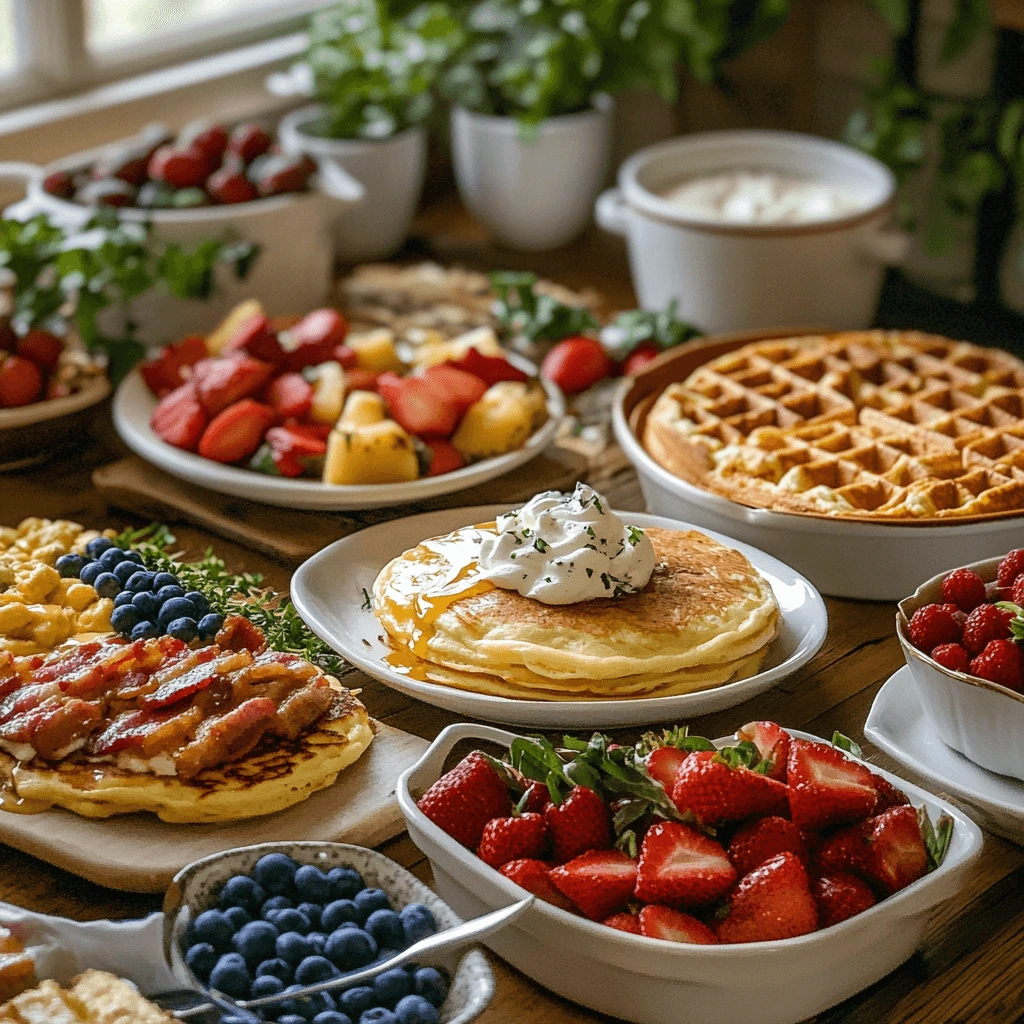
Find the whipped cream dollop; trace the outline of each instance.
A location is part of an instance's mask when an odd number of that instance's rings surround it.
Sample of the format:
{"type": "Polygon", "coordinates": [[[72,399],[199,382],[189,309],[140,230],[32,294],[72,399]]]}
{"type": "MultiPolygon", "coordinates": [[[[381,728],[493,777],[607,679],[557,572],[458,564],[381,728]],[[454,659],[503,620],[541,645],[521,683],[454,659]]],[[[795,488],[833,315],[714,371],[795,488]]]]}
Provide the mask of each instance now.
{"type": "Polygon", "coordinates": [[[638,528],[624,523],[609,507],[605,500],[587,484],[578,483],[572,496],[553,491],[538,494],[519,510],[497,517],[497,535],[486,534],[482,540],[478,560],[480,575],[499,587],[518,591],[522,595],[550,605],[567,605],[599,598],[614,598],[637,592],[647,584],[657,562],[651,540],[638,528]]]}

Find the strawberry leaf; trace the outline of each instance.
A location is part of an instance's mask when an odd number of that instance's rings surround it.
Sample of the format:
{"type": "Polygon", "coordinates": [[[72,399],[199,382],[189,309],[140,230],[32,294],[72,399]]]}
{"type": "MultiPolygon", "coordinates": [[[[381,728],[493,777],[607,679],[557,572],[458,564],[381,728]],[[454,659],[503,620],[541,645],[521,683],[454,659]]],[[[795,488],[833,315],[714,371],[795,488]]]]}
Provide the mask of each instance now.
{"type": "Polygon", "coordinates": [[[997,602],[996,607],[1003,611],[1007,611],[1013,613],[1015,617],[1010,622],[1010,630],[1015,640],[1024,640],[1024,609],[1017,605],[1011,602],[997,602]]]}
{"type": "Polygon", "coordinates": [[[938,820],[937,826],[933,826],[925,806],[921,805],[917,810],[918,823],[928,855],[928,870],[933,871],[941,865],[947,853],[952,835],[954,820],[949,814],[943,813],[938,820]]]}
{"type": "Polygon", "coordinates": [[[859,759],[863,759],[863,752],[861,747],[851,738],[835,730],[832,740],[833,746],[846,752],[859,759]]]}
{"type": "Polygon", "coordinates": [[[621,833],[615,844],[615,849],[624,853],[632,859],[636,859],[638,855],[638,842],[636,833],[632,829],[627,829],[621,833]]]}
{"type": "Polygon", "coordinates": [[[767,774],[771,768],[771,762],[762,759],[759,751],[755,744],[749,741],[742,741],[735,746],[729,746],[718,749],[713,760],[726,765],[731,768],[743,768],[763,774],[767,774]]]}
{"type": "Polygon", "coordinates": [[[510,758],[512,766],[524,776],[547,786],[552,802],[560,804],[573,784],[566,776],[564,763],[550,742],[543,737],[517,737],[510,746],[510,758]]]}
{"type": "Polygon", "coordinates": [[[679,726],[665,730],[659,735],[653,732],[645,733],[635,747],[637,752],[642,758],[659,747],[669,746],[689,752],[715,750],[714,744],[709,740],[703,737],[689,735],[688,726],[679,726]]]}

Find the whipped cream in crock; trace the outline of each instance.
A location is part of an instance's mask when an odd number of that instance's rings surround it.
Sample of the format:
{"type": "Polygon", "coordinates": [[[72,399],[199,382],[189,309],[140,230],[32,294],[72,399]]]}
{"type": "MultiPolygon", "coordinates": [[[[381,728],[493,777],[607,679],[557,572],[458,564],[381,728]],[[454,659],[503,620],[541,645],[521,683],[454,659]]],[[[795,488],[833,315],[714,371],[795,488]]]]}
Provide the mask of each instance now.
{"type": "Polygon", "coordinates": [[[685,180],[664,191],[661,197],[681,212],[700,219],[733,224],[799,224],[833,219],[855,213],[865,208],[865,199],[855,190],[831,184],[768,171],[739,169],[685,180]]]}
{"type": "Polygon", "coordinates": [[[655,553],[650,540],[639,528],[624,524],[596,491],[580,482],[571,496],[552,491],[538,494],[520,510],[497,517],[497,534],[483,536],[478,561],[481,576],[502,588],[515,590],[524,596],[550,605],[566,605],[598,598],[620,597],[641,590],[648,582],[655,566],[655,553]]]}

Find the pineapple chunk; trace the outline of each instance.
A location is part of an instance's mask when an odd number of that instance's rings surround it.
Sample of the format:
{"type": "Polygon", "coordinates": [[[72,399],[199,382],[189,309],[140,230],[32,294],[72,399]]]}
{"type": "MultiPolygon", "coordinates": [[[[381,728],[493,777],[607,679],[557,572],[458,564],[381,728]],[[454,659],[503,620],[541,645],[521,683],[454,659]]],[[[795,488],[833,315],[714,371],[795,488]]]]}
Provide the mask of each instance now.
{"type": "Polygon", "coordinates": [[[425,368],[451,361],[458,361],[473,347],[484,356],[500,356],[504,355],[495,332],[491,328],[481,327],[448,341],[439,338],[426,341],[417,348],[413,356],[414,366],[425,368]]]}
{"type": "Polygon", "coordinates": [[[386,417],[386,411],[383,399],[374,392],[357,390],[350,393],[345,402],[344,409],[338,423],[338,427],[352,428],[371,425],[383,421],[386,417]]]}
{"type": "Polygon", "coordinates": [[[230,342],[237,334],[241,326],[254,317],[264,313],[263,305],[256,299],[248,299],[236,305],[219,325],[206,338],[207,351],[213,356],[220,355],[230,342]]]}
{"type": "Polygon", "coordinates": [[[419,469],[414,440],[395,421],[386,419],[376,423],[350,428],[339,425],[329,435],[323,478],[325,483],[350,485],[382,484],[413,481],[419,477],[419,469]]]}
{"type": "Polygon", "coordinates": [[[312,404],[309,416],[312,421],[329,425],[335,425],[342,413],[345,386],[344,371],[338,362],[330,361],[315,366],[309,373],[313,390],[312,404]]]}
{"type": "Polygon", "coordinates": [[[405,365],[397,353],[394,336],[392,332],[384,328],[358,334],[350,334],[344,343],[355,352],[357,367],[370,372],[401,371],[405,370],[405,365]]]}
{"type": "Polygon", "coordinates": [[[477,460],[505,454],[523,446],[532,432],[535,414],[535,403],[526,384],[519,382],[500,382],[491,386],[479,401],[468,409],[452,439],[452,444],[467,461],[477,460]]]}

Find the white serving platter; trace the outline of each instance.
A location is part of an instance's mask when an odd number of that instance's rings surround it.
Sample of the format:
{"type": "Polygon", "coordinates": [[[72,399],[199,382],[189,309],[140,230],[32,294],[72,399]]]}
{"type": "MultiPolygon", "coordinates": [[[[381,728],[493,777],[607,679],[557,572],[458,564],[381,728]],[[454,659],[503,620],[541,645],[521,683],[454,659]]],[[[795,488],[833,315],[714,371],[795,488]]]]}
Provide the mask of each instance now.
{"type": "Polygon", "coordinates": [[[867,739],[938,789],[951,795],[969,807],[981,825],[1019,844],[1024,844],[1024,782],[985,770],[945,744],[932,727],[922,706],[909,669],[904,665],[885,683],[875,698],[864,727],[867,739]]]}
{"type": "MultiPolygon", "coordinates": [[[[392,651],[384,639],[385,632],[365,600],[379,571],[393,558],[427,538],[443,535],[462,527],[491,520],[510,509],[505,504],[433,512],[374,526],[333,543],[302,564],[291,579],[291,597],[300,615],[312,630],[347,660],[371,676],[404,693],[460,715],[505,724],[550,728],[618,728],[685,719],[735,706],[768,689],[806,664],[821,647],[827,632],[827,612],[821,596],[803,576],[766,553],[707,529],[703,533],[743,553],[771,584],[782,611],[780,634],[773,643],[762,671],[752,677],[711,689],[679,696],[600,701],[529,701],[474,693],[414,679],[392,668],[383,658],[392,651]]],[[[637,526],[681,530],[688,525],[648,514],[618,513],[637,526]]]]}
{"type": "MultiPolygon", "coordinates": [[[[375,508],[411,503],[458,491],[505,474],[538,456],[549,445],[565,412],[564,399],[557,387],[541,377],[547,397],[548,418],[520,449],[501,456],[476,462],[450,473],[405,483],[366,485],[332,485],[315,480],[279,478],[243,468],[217,463],[173,446],[156,437],[149,424],[157,402],[137,370],[133,370],[119,386],[113,402],[113,420],[120,437],[140,457],[176,477],[223,494],[282,507],[310,510],[341,511],[375,508]]],[[[536,374],[536,368],[526,360],[506,352],[506,358],[525,372],[536,374]]]]}

